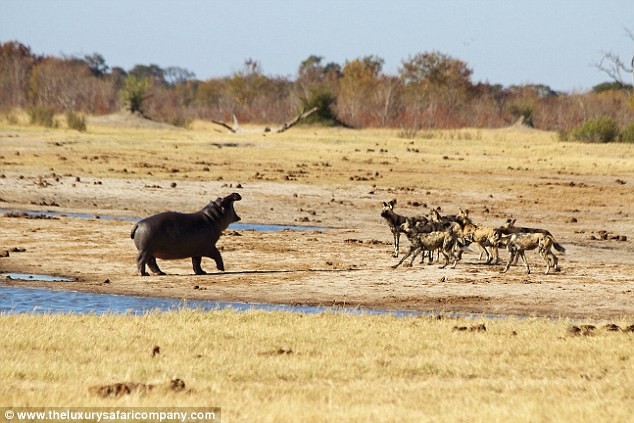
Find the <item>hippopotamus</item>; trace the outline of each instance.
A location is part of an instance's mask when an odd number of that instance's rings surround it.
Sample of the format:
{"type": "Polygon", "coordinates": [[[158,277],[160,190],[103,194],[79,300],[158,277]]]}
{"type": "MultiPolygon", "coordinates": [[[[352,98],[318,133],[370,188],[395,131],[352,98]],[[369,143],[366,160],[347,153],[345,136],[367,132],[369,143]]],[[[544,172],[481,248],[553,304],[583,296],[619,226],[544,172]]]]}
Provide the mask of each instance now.
{"type": "Polygon", "coordinates": [[[146,264],[154,274],[164,275],[157,264],[156,259],[170,260],[187,258],[191,257],[194,272],[198,275],[207,274],[201,267],[202,256],[214,259],[218,270],[224,271],[224,264],[220,253],[215,245],[222,233],[230,224],[241,220],[234,210],[233,202],[241,200],[241,196],[237,193],[233,193],[223,198],[219,198],[209,203],[200,211],[193,213],[165,212],[148,217],[138,222],[132,230],[130,236],[139,252],[137,258],[138,273],[143,276],[149,276],[145,268],[146,264]]]}

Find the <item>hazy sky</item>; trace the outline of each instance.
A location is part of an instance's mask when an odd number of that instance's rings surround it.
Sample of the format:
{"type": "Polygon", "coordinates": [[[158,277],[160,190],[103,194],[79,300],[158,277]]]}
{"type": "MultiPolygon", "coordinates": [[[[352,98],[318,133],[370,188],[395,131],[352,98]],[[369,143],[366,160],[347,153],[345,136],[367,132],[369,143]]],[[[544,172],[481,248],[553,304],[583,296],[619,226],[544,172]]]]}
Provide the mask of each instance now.
{"type": "Polygon", "coordinates": [[[339,62],[376,54],[385,61],[383,72],[396,75],[402,61],[420,52],[436,50],[466,62],[473,71],[473,80],[507,85],[533,83],[546,84],[557,90],[586,90],[609,78],[594,67],[605,51],[612,51],[628,61],[634,53],[634,41],[627,36],[626,28],[634,32],[634,0],[448,0],[442,1],[408,0],[177,0],[0,0],[0,42],[16,40],[28,45],[37,54],[82,56],[97,52],[103,56],[109,66],[120,66],[129,71],[135,64],[183,67],[193,71],[199,80],[230,75],[241,68],[248,57],[259,61],[265,74],[295,78],[300,63],[310,55],[323,56],[325,62],[339,62]]]}

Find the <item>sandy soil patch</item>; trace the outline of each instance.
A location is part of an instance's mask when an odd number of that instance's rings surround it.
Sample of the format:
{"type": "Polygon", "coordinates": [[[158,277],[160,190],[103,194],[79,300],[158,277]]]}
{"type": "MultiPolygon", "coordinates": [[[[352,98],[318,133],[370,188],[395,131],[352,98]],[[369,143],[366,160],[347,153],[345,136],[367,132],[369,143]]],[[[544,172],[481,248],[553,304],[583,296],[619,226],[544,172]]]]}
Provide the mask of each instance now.
{"type": "MultiPolygon", "coordinates": [[[[295,304],[341,305],[393,309],[604,318],[634,315],[634,211],[633,146],[576,145],[554,142],[552,134],[528,131],[455,131],[434,134],[431,139],[399,140],[394,132],[296,129],[280,136],[232,135],[212,130],[122,129],[101,125],[84,134],[16,127],[0,129],[0,208],[12,210],[48,210],[86,213],[94,218],[31,219],[0,214],[0,250],[24,249],[0,260],[0,272],[23,272],[73,276],[77,282],[46,283],[3,280],[2,284],[38,286],[83,291],[180,298],[295,304]],[[439,206],[448,214],[467,207],[476,222],[495,226],[514,216],[520,225],[548,228],[568,251],[560,257],[561,272],[543,275],[544,266],[535,252],[527,254],[534,273],[527,275],[520,264],[501,274],[507,253],[499,266],[479,263],[477,254],[467,254],[455,269],[439,269],[437,264],[392,269],[392,235],[379,215],[382,201],[398,198],[397,211],[407,215],[425,214],[429,208],[439,206]],[[244,198],[235,207],[245,223],[293,224],[325,227],[317,231],[254,232],[231,229],[219,240],[227,272],[216,272],[210,259],[203,259],[203,267],[210,275],[194,276],[189,260],[158,262],[168,276],[137,277],[134,246],[129,236],[133,222],[106,219],[101,216],[142,217],[165,210],[196,211],[211,199],[236,191],[244,198]]],[[[402,248],[405,252],[409,243],[402,237],[402,248]]]]}

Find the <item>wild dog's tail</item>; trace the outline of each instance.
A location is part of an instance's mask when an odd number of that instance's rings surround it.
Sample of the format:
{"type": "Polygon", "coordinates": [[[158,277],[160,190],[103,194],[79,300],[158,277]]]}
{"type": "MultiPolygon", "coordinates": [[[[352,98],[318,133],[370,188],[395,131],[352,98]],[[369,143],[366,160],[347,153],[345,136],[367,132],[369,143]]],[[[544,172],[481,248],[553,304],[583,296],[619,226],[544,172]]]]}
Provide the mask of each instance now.
{"type": "Polygon", "coordinates": [[[134,237],[136,230],[138,226],[138,224],[135,224],[135,225],[132,230],[130,234],[130,238],[133,239],[134,239],[134,237]]]}
{"type": "Polygon", "coordinates": [[[556,242],[553,242],[553,245],[556,250],[562,253],[565,253],[566,251],[564,247],[560,244],[556,242]]]}

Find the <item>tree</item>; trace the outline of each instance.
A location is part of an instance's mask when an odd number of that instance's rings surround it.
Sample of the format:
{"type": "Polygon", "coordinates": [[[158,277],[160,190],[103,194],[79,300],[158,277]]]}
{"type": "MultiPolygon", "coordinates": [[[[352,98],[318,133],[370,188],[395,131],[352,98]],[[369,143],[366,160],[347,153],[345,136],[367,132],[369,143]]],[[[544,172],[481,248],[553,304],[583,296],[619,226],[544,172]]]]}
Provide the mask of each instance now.
{"type": "Polygon", "coordinates": [[[379,79],[384,61],[380,58],[376,56],[367,56],[362,58],[346,62],[342,71],[343,76],[340,80],[339,93],[336,106],[337,113],[341,120],[354,127],[358,127],[365,126],[369,115],[371,115],[376,101],[375,93],[379,84],[379,79]]]}
{"type": "Polygon", "coordinates": [[[400,77],[404,85],[404,94],[410,105],[410,111],[414,117],[414,126],[442,127],[455,124],[455,117],[460,113],[459,108],[465,104],[469,97],[472,86],[470,79],[472,72],[464,62],[439,52],[432,52],[420,53],[402,62],[402,67],[399,71],[400,77]]]}
{"type": "Polygon", "coordinates": [[[151,80],[147,77],[139,77],[133,74],[129,74],[124,80],[123,85],[120,91],[120,95],[122,106],[131,113],[137,113],[145,117],[144,110],[145,103],[148,98],[148,92],[151,86],[151,80]]]}
{"type": "Polygon", "coordinates": [[[172,86],[185,83],[194,79],[195,78],[195,74],[187,69],[175,66],[171,66],[164,70],[164,78],[168,85],[172,86]]]}
{"type": "Polygon", "coordinates": [[[436,51],[428,53],[420,53],[402,62],[402,67],[400,71],[401,78],[406,85],[428,85],[438,87],[445,87],[450,86],[456,88],[468,88],[471,84],[470,77],[471,79],[472,72],[464,62],[439,52],[436,51]]]}
{"type": "Polygon", "coordinates": [[[166,85],[165,75],[165,71],[156,64],[152,64],[148,65],[137,65],[127,73],[134,76],[138,79],[148,79],[152,81],[161,85],[166,85]]]}
{"type": "MultiPolygon", "coordinates": [[[[612,52],[603,52],[603,55],[599,63],[594,65],[600,70],[608,75],[611,79],[622,87],[626,88],[631,85],[626,81],[631,77],[634,83],[634,57],[631,58],[629,65],[618,55],[612,52]]],[[[634,42],[634,32],[628,29],[624,29],[631,41],[634,42]]],[[[627,90],[628,94],[631,94],[631,90],[627,90]]]]}
{"type": "Polygon", "coordinates": [[[83,58],[88,67],[91,71],[93,75],[97,77],[101,77],[107,74],[109,67],[106,63],[105,59],[102,55],[97,53],[93,53],[92,55],[87,55],[83,58]]]}
{"type": "Polygon", "coordinates": [[[29,47],[16,41],[11,41],[0,45],[0,108],[7,109],[14,107],[24,107],[27,103],[27,91],[28,83],[31,71],[34,65],[41,59],[33,54],[29,47]]]}
{"type": "Polygon", "coordinates": [[[317,111],[305,121],[309,123],[320,123],[330,125],[334,125],[339,124],[338,120],[333,111],[336,100],[337,87],[342,74],[340,65],[332,62],[325,65],[322,64],[323,57],[314,55],[311,55],[299,65],[298,76],[295,84],[296,88],[295,92],[303,108],[307,110],[317,107],[317,111]]]}

